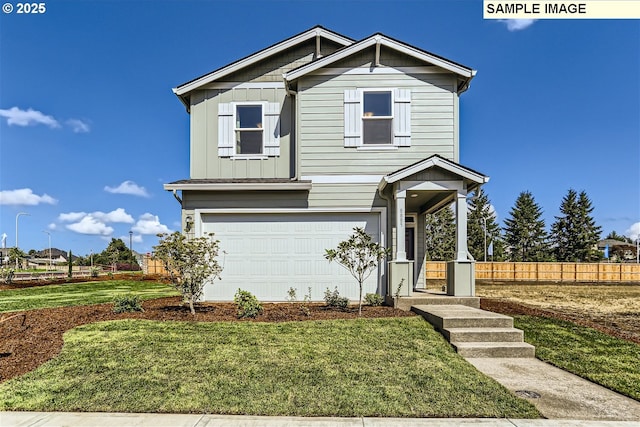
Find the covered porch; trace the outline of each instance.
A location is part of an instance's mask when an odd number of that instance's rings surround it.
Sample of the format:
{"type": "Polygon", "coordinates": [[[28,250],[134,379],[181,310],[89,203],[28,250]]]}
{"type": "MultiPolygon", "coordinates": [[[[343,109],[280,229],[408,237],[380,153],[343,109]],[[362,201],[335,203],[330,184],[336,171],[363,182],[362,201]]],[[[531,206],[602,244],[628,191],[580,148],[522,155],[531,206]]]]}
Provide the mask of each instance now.
{"type": "Polygon", "coordinates": [[[390,238],[392,254],[392,259],[388,266],[388,283],[387,296],[410,297],[425,286],[424,268],[426,260],[425,241],[425,215],[433,213],[449,205],[454,204],[456,229],[455,248],[455,257],[447,262],[447,295],[457,297],[475,297],[474,260],[468,251],[467,240],[467,196],[489,180],[487,176],[438,155],[434,155],[383,177],[379,185],[379,193],[389,201],[389,217],[387,234],[390,238]]]}

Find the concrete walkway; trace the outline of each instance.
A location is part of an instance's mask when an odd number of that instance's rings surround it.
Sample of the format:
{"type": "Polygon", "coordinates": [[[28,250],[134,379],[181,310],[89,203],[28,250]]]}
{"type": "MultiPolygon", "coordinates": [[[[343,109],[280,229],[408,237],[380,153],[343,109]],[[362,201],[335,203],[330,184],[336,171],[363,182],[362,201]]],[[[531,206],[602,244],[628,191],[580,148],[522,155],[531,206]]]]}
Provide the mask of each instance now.
{"type": "Polygon", "coordinates": [[[144,427],[286,427],[431,427],[475,426],[488,427],[633,427],[638,427],[638,422],[624,421],[540,420],[484,419],[427,419],[405,418],[316,418],[282,417],[232,416],[177,414],[134,414],[112,413],[49,413],[27,412],[0,412],[0,427],[124,427],[129,426],[144,427]]]}
{"type": "Polygon", "coordinates": [[[635,426],[640,426],[640,402],[629,398],[567,372],[534,358],[467,358],[466,360],[475,366],[478,370],[494,379],[513,392],[531,402],[547,418],[557,420],[561,419],[634,421],[635,426]]]}

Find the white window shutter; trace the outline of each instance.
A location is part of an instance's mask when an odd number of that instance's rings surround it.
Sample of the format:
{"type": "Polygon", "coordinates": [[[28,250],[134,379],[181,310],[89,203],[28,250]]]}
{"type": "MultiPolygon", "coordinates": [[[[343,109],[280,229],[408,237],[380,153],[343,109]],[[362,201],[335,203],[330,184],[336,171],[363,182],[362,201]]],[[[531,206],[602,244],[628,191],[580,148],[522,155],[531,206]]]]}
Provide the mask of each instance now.
{"type": "Polygon", "coordinates": [[[220,103],[218,106],[218,155],[221,157],[231,157],[234,153],[234,134],[233,111],[233,104],[229,103],[220,103]]]}
{"type": "Polygon", "coordinates": [[[264,154],[268,156],[280,156],[280,107],[279,103],[265,103],[264,118],[265,122],[263,125],[264,131],[264,154]]]}
{"type": "Polygon", "coordinates": [[[407,147],[411,145],[411,93],[410,89],[396,89],[394,95],[394,106],[395,110],[394,125],[394,145],[400,147],[407,147]]]}
{"type": "Polygon", "coordinates": [[[360,145],[361,137],[361,129],[360,104],[361,102],[359,90],[345,90],[344,97],[344,147],[356,147],[360,145]]]}

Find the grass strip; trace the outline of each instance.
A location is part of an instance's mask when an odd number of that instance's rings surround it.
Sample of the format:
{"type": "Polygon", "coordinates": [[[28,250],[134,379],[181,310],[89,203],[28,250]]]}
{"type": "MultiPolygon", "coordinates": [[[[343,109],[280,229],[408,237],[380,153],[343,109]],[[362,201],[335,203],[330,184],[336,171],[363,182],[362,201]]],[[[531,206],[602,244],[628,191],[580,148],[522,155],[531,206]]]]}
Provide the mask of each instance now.
{"type": "Polygon", "coordinates": [[[536,347],[536,356],[540,359],[567,371],[637,400],[640,400],[640,345],[608,335],[591,328],[580,326],[570,322],[541,317],[519,315],[514,317],[515,327],[524,330],[526,341],[536,347]]]}
{"type": "Polygon", "coordinates": [[[7,312],[67,306],[89,305],[112,302],[116,296],[124,294],[134,294],[143,300],[178,295],[176,291],[167,284],[149,281],[115,280],[102,281],[41,286],[12,290],[0,291],[0,313],[7,312]]]}
{"type": "Polygon", "coordinates": [[[457,354],[427,322],[417,317],[409,318],[342,320],[274,323],[224,322],[207,323],[130,320],[103,322],[81,326],[65,334],[65,345],[60,355],[33,372],[0,385],[0,410],[57,411],[156,412],[310,416],[461,417],[537,418],[539,414],[531,404],[514,396],[498,383],[480,373],[457,354]]]}

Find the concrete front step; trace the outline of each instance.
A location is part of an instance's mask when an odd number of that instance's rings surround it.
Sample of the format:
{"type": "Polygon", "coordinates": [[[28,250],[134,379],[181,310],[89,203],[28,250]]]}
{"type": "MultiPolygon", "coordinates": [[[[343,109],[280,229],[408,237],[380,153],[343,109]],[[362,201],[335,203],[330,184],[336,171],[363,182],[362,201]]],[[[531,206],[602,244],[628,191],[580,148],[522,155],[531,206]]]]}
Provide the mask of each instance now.
{"type": "Polygon", "coordinates": [[[452,345],[460,355],[466,358],[531,358],[535,357],[535,347],[527,343],[521,342],[451,342],[452,345]]]}
{"type": "Polygon", "coordinates": [[[513,319],[508,316],[462,305],[452,304],[454,305],[414,305],[411,310],[419,314],[435,327],[448,340],[461,356],[468,358],[526,358],[535,357],[535,347],[524,342],[523,331],[513,328],[513,319]]]}
{"type": "Polygon", "coordinates": [[[449,342],[455,342],[459,343],[468,342],[523,342],[524,336],[523,331],[515,328],[450,328],[442,331],[442,333],[449,342]]]}
{"type": "Polygon", "coordinates": [[[437,329],[441,331],[445,329],[460,328],[513,328],[513,319],[507,316],[461,305],[418,305],[411,307],[413,311],[422,316],[433,325],[437,329]]]}
{"type": "Polygon", "coordinates": [[[415,291],[413,296],[405,297],[399,297],[397,300],[397,308],[407,311],[410,311],[412,306],[421,305],[461,305],[480,309],[480,297],[456,297],[448,296],[439,293],[421,292],[415,291]]]}

